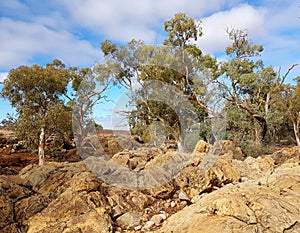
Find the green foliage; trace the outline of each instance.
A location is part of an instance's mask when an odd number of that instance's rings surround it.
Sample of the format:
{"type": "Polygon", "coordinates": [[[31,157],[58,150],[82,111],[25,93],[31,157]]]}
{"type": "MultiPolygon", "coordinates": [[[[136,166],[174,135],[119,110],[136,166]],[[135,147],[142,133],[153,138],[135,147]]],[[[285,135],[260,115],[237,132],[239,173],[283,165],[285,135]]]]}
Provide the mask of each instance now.
{"type": "Polygon", "coordinates": [[[265,144],[261,144],[260,142],[251,140],[246,140],[248,141],[243,141],[238,144],[239,148],[240,146],[242,150],[245,155],[246,156],[250,156],[255,158],[259,156],[268,154],[270,153],[269,146],[265,144]]]}
{"type": "Polygon", "coordinates": [[[10,130],[14,130],[15,124],[17,121],[17,116],[13,114],[7,114],[6,118],[3,119],[0,124],[6,128],[10,130]]]}
{"type": "Polygon", "coordinates": [[[40,128],[44,127],[47,135],[54,133],[58,133],[58,140],[63,140],[70,136],[71,128],[71,117],[69,109],[65,109],[61,98],[67,91],[67,85],[70,79],[70,73],[65,69],[65,65],[58,60],[54,60],[52,64],[47,64],[45,68],[37,65],[30,66],[21,66],[10,71],[8,77],[4,82],[4,87],[2,90],[2,95],[9,100],[18,113],[18,119],[15,125],[15,129],[17,134],[21,140],[24,140],[24,144],[30,149],[36,148],[38,144],[40,128]]]}
{"type": "Polygon", "coordinates": [[[289,127],[293,129],[294,136],[297,144],[299,147],[300,145],[300,85],[299,80],[298,82],[296,77],[297,84],[296,86],[288,85],[284,85],[280,92],[276,95],[278,96],[276,105],[278,110],[282,115],[290,120],[292,126],[289,127]]]}
{"type": "Polygon", "coordinates": [[[71,106],[73,110],[73,124],[75,133],[84,137],[89,131],[103,129],[96,123],[91,115],[93,106],[107,97],[103,93],[109,88],[111,77],[112,84],[121,86],[129,91],[130,104],[134,106],[134,110],[127,112],[131,133],[138,135],[146,142],[156,142],[160,136],[175,140],[192,148],[200,138],[209,141],[215,137],[211,119],[219,117],[213,106],[218,99],[225,100],[226,108],[226,139],[237,141],[247,155],[256,156],[267,152],[268,146],[291,137],[293,133],[297,143],[300,147],[300,78],[296,77],[297,85],[295,86],[285,84],[286,77],[296,65],[292,66],[283,77],[270,66],[266,67],[259,57],[264,49],[262,45],[251,44],[246,30],[237,29],[227,30],[232,45],[224,48],[229,60],[220,62],[212,56],[203,54],[200,48],[194,43],[202,34],[201,21],[190,18],[183,13],[179,13],[164,23],[164,28],[168,36],[159,48],[134,39],[127,44],[119,46],[108,40],[101,43],[101,50],[107,59],[104,64],[98,64],[92,68],[66,68],[62,61],[56,60],[44,67],[36,65],[19,67],[11,70],[0,94],[9,100],[18,113],[17,122],[10,116],[1,124],[13,126],[29,148],[37,148],[40,127],[45,128],[47,136],[55,132],[58,136],[56,143],[60,144],[71,136],[71,106]],[[67,86],[71,80],[74,93],[69,99],[68,107],[64,106],[62,96],[66,96],[67,86]],[[187,99],[189,103],[185,102],[177,108],[180,99],[187,99]],[[153,81],[162,85],[153,87],[153,81]],[[214,89],[222,91],[216,95],[214,89]],[[182,135],[189,135],[182,139],[182,135]],[[195,115],[198,121],[194,122],[195,115]]]}
{"type": "Polygon", "coordinates": [[[72,68],[72,87],[76,92],[73,96],[69,103],[73,110],[73,132],[75,137],[76,145],[80,147],[83,139],[90,133],[95,133],[95,130],[103,129],[101,125],[96,124],[92,114],[93,108],[99,101],[104,99],[107,100],[107,98],[104,94],[110,83],[109,78],[110,73],[108,72],[108,68],[104,65],[99,65],[93,69],[87,68],[78,69],[72,68]]]}
{"type": "Polygon", "coordinates": [[[15,131],[18,138],[24,141],[24,145],[28,150],[34,151],[38,148],[39,142],[40,127],[43,125],[46,133],[46,138],[53,134],[55,135],[55,141],[53,145],[55,147],[60,147],[64,142],[68,142],[72,137],[72,111],[68,108],[61,104],[57,105],[53,105],[48,107],[47,113],[42,119],[38,115],[32,114],[30,110],[25,110],[19,117],[17,122],[15,126],[15,131]]]}
{"type": "MultiPolygon", "coordinates": [[[[174,18],[170,20],[165,22],[164,25],[165,30],[168,34],[168,38],[165,40],[164,44],[166,45],[170,45],[173,47],[179,47],[183,48],[187,47],[192,48],[190,44],[190,40],[194,40],[197,41],[198,37],[202,36],[202,30],[200,26],[196,24],[195,20],[191,18],[189,18],[183,13],[178,13],[176,14],[175,14],[174,18]]],[[[198,50],[198,55],[200,51],[201,54],[201,50],[198,50]]]]}
{"type": "MultiPolygon", "coordinates": [[[[103,42],[101,47],[103,52],[107,58],[106,67],[110,69],[112,77],[122,86],[129,90],[131,94],[131,101],[135,106],[135,111],[129,112],[128,115],[131,132],[140,136],[146,141],[150,140],[151,136],[148,129],[154,123],[158,121],[166,131],[167,137],[180,141],[184,132],[189,130],[189,121],[192,121],[193,115],[197,116],[198,120],[204,122],[204,118],[208,115],[205,97],[206,92],[206,88],[200,77],[201,73],[207,72],[204,69],[216,69],[214,59],[209,56],[202,56],[201,50],[195,45],[191,43],[192,40],[196,41],[202,34],[201,29],[192,18],[188,18],[185,14],[179,13],[174,18],[169,21],[165,22],[165,29],[169,36],[165,41],[163,46],[157,47],[146,45],[141,41],[133,40],[129,42],[127,46],[117,46],[108,41],[103,42]],[[158,89],[166,88],[165,94],[167,95],[169,86],[174,87],[177,91],[172,98],[168,98],[162,93],[157,93],[161,100],[152,99],[156,92],[151,85],[146,84],[150,81],[160,81],[167,86],[159,86],[158,89]],[[193,107],[181,105],[181,110],[175,110],[178,104],[179,98],[186,98],[193,107]],[[179,112],[186,112],[185,121],[179,119],[179,112]]],[[[200,136],[198,131],[196,138],[197,141],[200,136]]]]}

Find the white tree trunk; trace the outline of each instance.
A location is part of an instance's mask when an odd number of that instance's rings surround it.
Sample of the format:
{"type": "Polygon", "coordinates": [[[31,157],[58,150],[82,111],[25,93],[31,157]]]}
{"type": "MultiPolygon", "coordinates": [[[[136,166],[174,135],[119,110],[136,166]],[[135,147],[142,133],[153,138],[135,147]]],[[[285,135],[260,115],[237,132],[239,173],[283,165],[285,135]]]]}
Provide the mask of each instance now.
{"type": "Polygon", "coordinates": [[[294,124],[294,133],[296,141],[298,147],[300,147],[300,140],[299,131],[294,124]]]}
{"type": "Polygon", "coordinates": [[[38,156],[39,154],[39,164],[40,166],[44,165],[45,161],[44,149],[45,147],[45,137],[44,128],[41,128],[40,138],[39,145],[38,156]]]}
{"type": "Polygon", "coordinates": [[[298,148],[299,146],[300,148],[300,138],[298,134],[295,135],[295,136],[298,148]]]}
{"type": "Polygon", "coordinates": [[[269,108],[270,96],[270,92],[268,92],[267,95],[265,105],[265,116],[268,116],[269,112],[269,108]]]}
{"type": "Polygon", "coordinates": [[[300,151],[300,137],[299,133],[300,125],[300,112],[298,112],[298,114],[296,118],[297,119],[293,119],[292,117],[292,120],[294,132],[295,137],[297,145],[299,148],[300,151]]]}

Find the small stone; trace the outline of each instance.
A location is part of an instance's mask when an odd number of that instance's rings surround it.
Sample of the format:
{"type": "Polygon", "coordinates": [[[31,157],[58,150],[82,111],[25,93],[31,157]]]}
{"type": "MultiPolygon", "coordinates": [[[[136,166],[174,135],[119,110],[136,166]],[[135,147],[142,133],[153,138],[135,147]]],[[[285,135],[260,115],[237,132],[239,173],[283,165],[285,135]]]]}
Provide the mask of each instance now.
{"type": "Polygon", "coordinates": [[[166,220],[168,216],[168,214],[166,213],[161,213],[163,214],[158,214],[163,218],[161,219],[166,220]]]}
{"type": "Polygon", "coordinates": [[[140,224],[141,214],[138,212],[132,211],[134,212],[128,212],[124,214],[119,217],[118,217],[116,221],[118,225],[123,226],[134,227],[139,225],[140,224]]]}
{"type": "Polygon", "coordinates": [[[170,205],[171,205],[172,209],[173,208],[177,205],[176,204],[173,200],[170,205]]]}
{"type": "Polygon", "coordinates": [[[148,231],[156,224],[154,222],[150,220],[151,221],[147,221],[144,226],[143,226],[141,230],[144,231],[148,231]]]}
{"type": "Polygon", "coordinates": [[[187,201],[183,201],[179,203],[179,208],[182,209],[187,206],[187,201]]]}
{"type": "Polygon", "coordinates": [[[133,229],[136,231],[141,230],[142,226],[140,225],[138,226],[137,226],[133,229]]]}
{"type": "Polygon", "coordinates": [[[163,220],[162,216],[159,214],[157,215],[155,215],[151,217],[150,221],[155,222],[153,223],[157,226],[159,226],[163,220]]]}
{"type": "Polygon", "coordinates": [[[167,209],[171,207],[171,205],[168,201],[167,203],[164,203],[164,208],[167,209]]]}
{"type": "Polygon", "coordinates": [[[179,200],[187,201],[190,202],[190,199],[185,192],[181,190],[178,195],[179,200]]]}

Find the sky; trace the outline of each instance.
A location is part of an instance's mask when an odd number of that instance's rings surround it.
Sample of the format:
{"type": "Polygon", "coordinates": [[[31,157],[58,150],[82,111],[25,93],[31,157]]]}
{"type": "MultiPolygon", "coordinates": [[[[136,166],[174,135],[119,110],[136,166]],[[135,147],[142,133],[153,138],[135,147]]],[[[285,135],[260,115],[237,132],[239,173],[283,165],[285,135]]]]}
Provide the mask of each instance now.
{"type": "MultiPolygon", "coordinates": [[[[262,57],[266,65],[272,65],[284,73],[291,65],[300,63],[300,0],[189,0],[75,0],[71,1],[65,0],[0,0],[0,82],[4,80],[11,69],[23,65],[31,65],[35,64],[44,65],[57,58],[68,66],[89,67],[103,59],[103,55],[100,50],[100,43],[107,39],[119,44],[124,44],[134,38],[142,40],[149,44],[161,44],[166,37],[162,24],[173,17],[175,13],[182,12],[188,16],[201,21],[203,36],[196,42],[204,53],[208,53],[222,59],[224,55],[224,48],[230,44],[225,28],[247,29],[250,41],[256,44],[261,44],[265,47],[262,57]]],[[[113,97],[115,101],[101,106],[96,117],[105,128],[112,128],[111,115],[112,109],[117,105],[118,99],[123,97],[121,91],[117,89],[112,89],[113,97]]],[[[13,111],[7,101],[0,99],[0,120],[13,111]]],[[[300,65],[290,73],[287,81],[291,82],[294,77],[300,75],[300,65]]]]}

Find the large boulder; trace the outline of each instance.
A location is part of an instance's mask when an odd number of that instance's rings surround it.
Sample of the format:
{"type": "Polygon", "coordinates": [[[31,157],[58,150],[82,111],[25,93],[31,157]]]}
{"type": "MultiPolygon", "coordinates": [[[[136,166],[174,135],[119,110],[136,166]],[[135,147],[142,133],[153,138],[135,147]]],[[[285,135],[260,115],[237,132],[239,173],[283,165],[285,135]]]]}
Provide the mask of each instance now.
{"type": "Polygon", "coordinates": [[[175,185],[188,194],[191,199],[195,196],[205,192],[210,192],[218,188],[220,188],[229,183],[238,182],[240,177],[240,172],[235,168],[233,163],[231,159],[229,159],[224,156],[219,156],[215,162],[212,167],[206,170],[200,170],[200,164],[197,166],[188,166],[184,168],[180,175],[175,178],[175,185]]]}
{"type": "Polygon", "coordinates": [[[299,222],[300,210],[299,204],[300,200],[299,192],[300,186],[300,166],[296,164],[276,169],[273,173],[254,181],[249,181],[237,184],[229,184],[220,189],[208,194],[204,194],[197,197],[195,204],[189,206],[172,216],[164,223],[162,228],[156,232],[163,233],[179,233],[183,232],[187,233],[214,232],[241,232],[245,233],[260,232],[268,233],[279,232],[286,232],[293,233],[300,232],[300,226],[299,222]]]}
{"type": "Polygon", "coordinates": [[[46,163],[44,166],[30,165],[21,170],[19,176],[0,176],[0,206],[1,210],[0,214],[2,220],[0,224],[1,232],[5,233],[12,232],[71,232],[92,232],[107,233],[113,231],[111,216],[111,208],[107,201],[102,181],[89,171],[83,162],[77,163],[46,163]]]}
{"type": "Polygon", "coordinates": [[[20,176],[31,185],[36,194],[17,202],[16,209],[20,220],[27,222],[29,233],[38,232],[99,232],[103,233],[112,232],[111,220],[109,216],[110,210],[106,200],[102,186],[102,182],[93,174],[87,170],[84,164],[82,162],[73,164],[63,163],[47,163],[44,167],[36,166],[27,167],[21,171],[20,176]]]}
{"type": "Polygon", "coordinates": [[[90,191],[76,192],[73,188],[69,188],[59,196],[59,198],[51,202],[45,209],[28,220],[28,233],[42,232],[44,233],[57,232],[61,232],[65,233],[70,232],[94,232],[105,233],[112,232],[111,220],[109,216],[109,209],[102,194],[96,191],[90,191]]]}
{"type": "Polygon", "coordinates": [[[16,220],[17,216],[15,210],[15,204],[16,200],[21,200],[25,198],[33,193],[25,182],[17,176],[5,176],[1,175],[0,178],[0,220],[1,218],[0,224],[0,228],[2,233],[19,232],[26,227],[21,224],[17,224],[16,220]]]}
{"type": "Polygon", "coordinates": [[[296,146],[297,147],[284,148],[273,153],[272,156],[272,157],[275,161],[275,165],[280,165],[286,162],[291,161],[300,161],[300,148],[296,146]]]}

